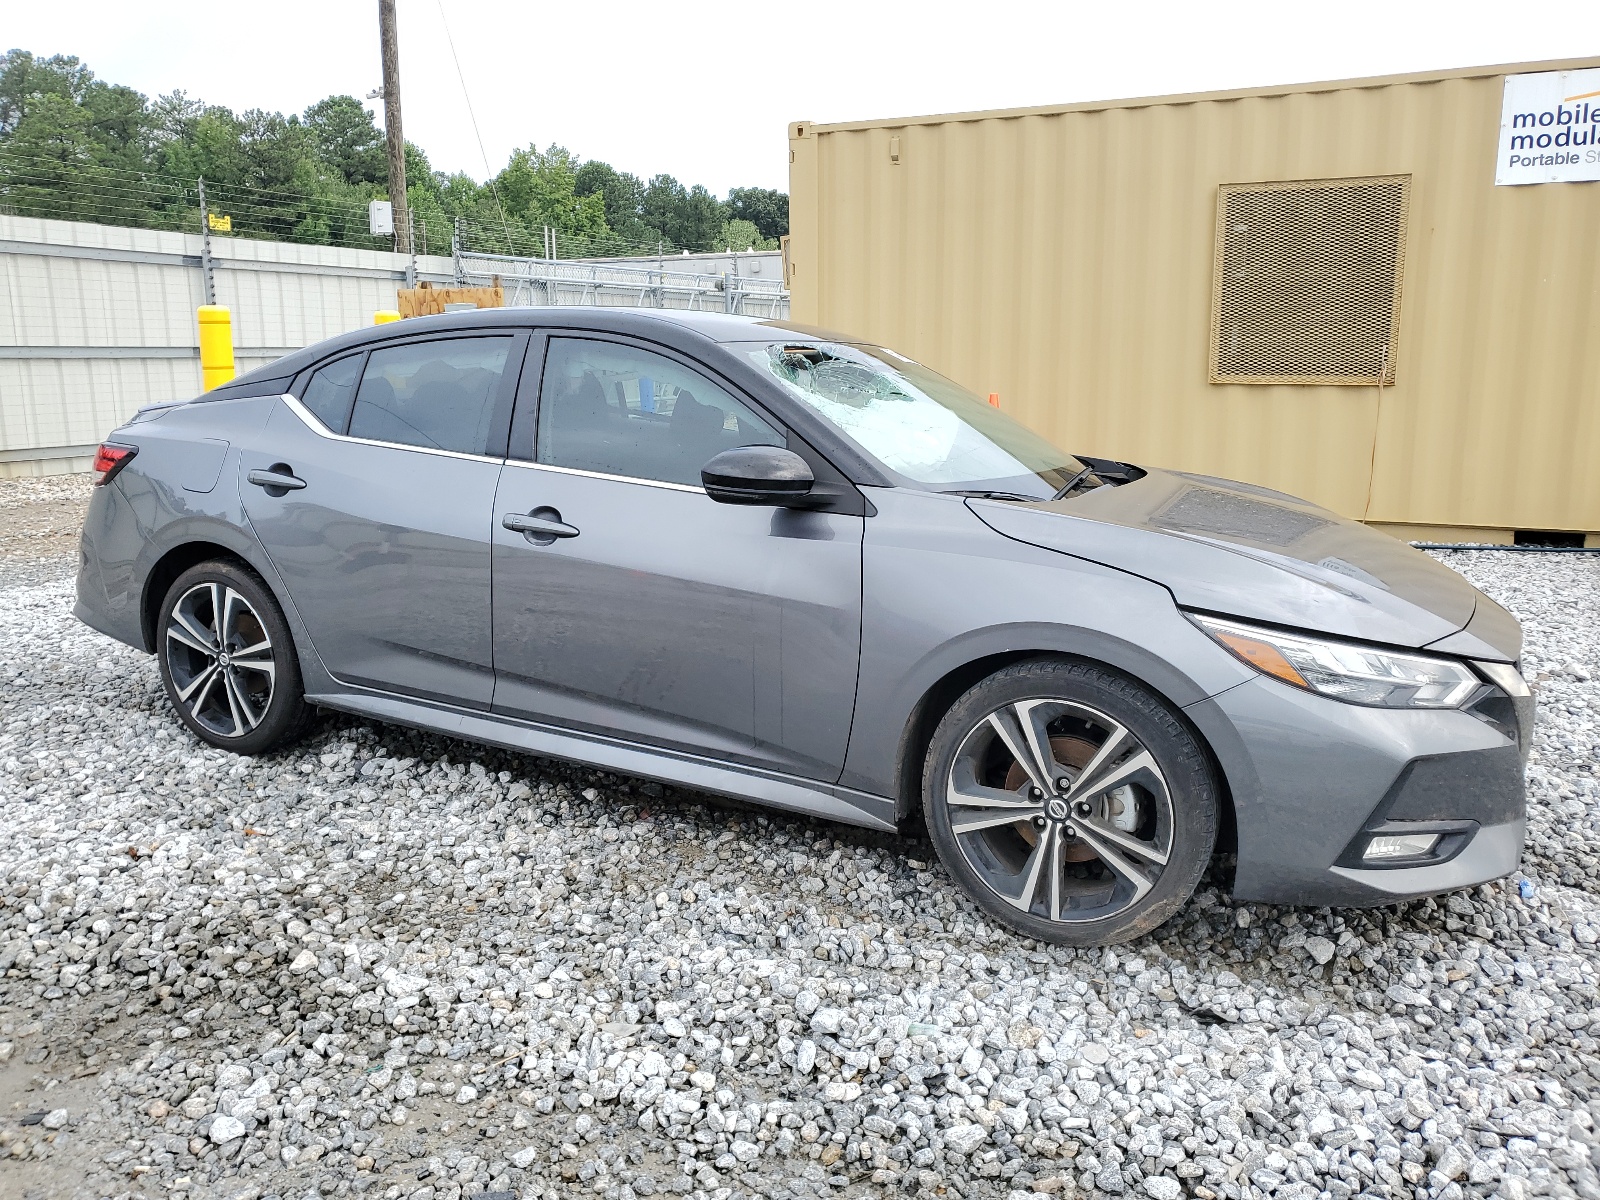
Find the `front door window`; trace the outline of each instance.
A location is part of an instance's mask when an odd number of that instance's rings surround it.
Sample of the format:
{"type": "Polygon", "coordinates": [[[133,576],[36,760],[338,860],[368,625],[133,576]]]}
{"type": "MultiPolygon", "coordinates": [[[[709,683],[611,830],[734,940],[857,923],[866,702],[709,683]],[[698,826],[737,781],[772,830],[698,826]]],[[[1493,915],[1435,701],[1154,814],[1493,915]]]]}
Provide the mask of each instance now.
{"type": "Polygon", "coordinates": [[[785,438],[776,428],[703,374],[650,351],[601,340],[557,338],[551,340],[542,389],[536,458],[540,463],[615,476],[700,487],[700,468],[720,451],[745,445],[785,445],[785,438]]]}

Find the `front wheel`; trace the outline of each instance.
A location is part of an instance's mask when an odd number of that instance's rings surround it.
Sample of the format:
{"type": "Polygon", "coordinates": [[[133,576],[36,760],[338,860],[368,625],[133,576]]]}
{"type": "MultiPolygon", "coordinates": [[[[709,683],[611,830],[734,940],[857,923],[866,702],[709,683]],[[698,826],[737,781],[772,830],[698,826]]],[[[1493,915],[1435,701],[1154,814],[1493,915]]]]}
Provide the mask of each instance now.
{"type": "Polygon", "coordinates": [[[1215,842],[1218,814],[1217,789],[1205,754],[1191,733],[1163,702],[1130,680],[1089,664],[1055,660],[1016,663],[979,683],[960,698],[937,727],[926,758],[924,800],[925,819],[941,860],[976,903],[994,918],[1029,936],[1060,944],[1088,946],[1125,942],[1156,929],[1188,900],[1209,861],[1215,842]]]}
{"type": "Polygon", "coordinates": [[[251,571],[233,562],[218,560],[199,564],[180,575],[165,595],[157,626],[157,655],[163,683],[178,718],[190,731],[209,744],[241,754],[256,754],[300,735],[314,712],[304,701],[298,663],[287,624],[273,596],[251,571]]]}

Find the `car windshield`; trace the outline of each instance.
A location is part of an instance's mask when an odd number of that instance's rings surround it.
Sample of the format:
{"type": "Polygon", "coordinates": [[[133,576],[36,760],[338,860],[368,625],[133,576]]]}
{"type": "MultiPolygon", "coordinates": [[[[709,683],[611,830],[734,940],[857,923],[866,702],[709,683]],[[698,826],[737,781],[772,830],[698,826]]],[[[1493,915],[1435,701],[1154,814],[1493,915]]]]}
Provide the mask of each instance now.
{"type": "Polygon", "coordinates": [[[752,360],[779,380],[789,392],[889,470],[916,484],[943,491],[1008,492],[1030,498],[1048,498],[1083,469],[1083,464],[947,378],[887,348],[853,344],[782,342],[749,351],[752,360]]]}

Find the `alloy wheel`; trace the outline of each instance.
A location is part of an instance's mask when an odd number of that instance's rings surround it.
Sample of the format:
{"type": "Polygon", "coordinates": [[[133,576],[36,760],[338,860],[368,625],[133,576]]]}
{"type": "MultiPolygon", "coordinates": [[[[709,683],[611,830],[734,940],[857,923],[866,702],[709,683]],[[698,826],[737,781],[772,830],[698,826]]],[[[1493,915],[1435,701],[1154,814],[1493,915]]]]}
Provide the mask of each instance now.
{"type": "Polygon", "coordinates": [[[1155,886],[1171,856],[1174,826],[1173,802],[1165,775],[1147,747],[1126,727],[1094,707],[1062,699],[1028,699],[1010,703],[984,717],[962,739],[947,774],[945,799],[955,843],[964,859],[985,886],[1016,911],[1055,922],[1088,922],[1112,917],[1142,902],[1155,886]]]}
{"type": "Polygon", "coordinates": [[[176,700],[196,723],[221,738],[241,738],[258,727],[271,705],[276,679],[276,661],[272,641],[258,612],[240,592],[220,581],[204,581],[186,590],[169,609],[164,634],[166,658],[176,700]]]}

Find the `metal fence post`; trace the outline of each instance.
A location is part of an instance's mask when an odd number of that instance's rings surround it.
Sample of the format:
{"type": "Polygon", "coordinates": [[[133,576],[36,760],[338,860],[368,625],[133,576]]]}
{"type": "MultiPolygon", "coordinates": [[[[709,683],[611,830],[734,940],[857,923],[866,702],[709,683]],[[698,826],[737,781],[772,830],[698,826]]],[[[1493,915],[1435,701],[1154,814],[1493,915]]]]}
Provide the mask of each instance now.
{"type": "Polygon", "coordinates": [[[203,177],[197,178],[202,238],[201,257],[201,265],[204,303],[209,306],[216,304],[216,296],[214,274],[214,264],[211,252],[211,231],[203,177]]]}
{"type": "Polygon", "coordinates": [[[405,280],[405,284],[408,289],[415,289],[417,281],[417,256],[414,212],[408,208],[406,214],[408,226],[408,245],[409,249],[405,280]]]}

